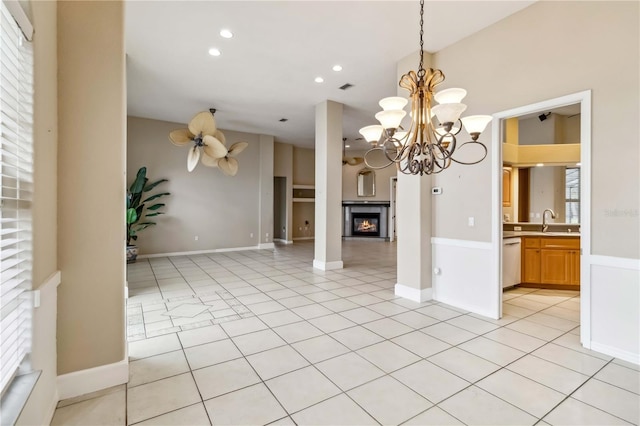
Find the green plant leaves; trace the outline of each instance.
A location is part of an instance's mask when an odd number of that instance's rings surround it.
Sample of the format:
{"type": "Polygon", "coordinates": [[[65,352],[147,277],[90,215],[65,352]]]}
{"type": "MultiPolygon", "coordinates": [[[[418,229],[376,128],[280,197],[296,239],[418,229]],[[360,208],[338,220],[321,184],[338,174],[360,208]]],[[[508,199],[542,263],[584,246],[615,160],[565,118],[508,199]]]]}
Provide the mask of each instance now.
{"type": "Polygon", "coordinates": [[[127,209],[126,216],[127,225],[130,225],[136,222],[138,218],[138,216],[136,210],[132,208],[128,208],[130,209],[127,209]]]}
{"type": "Polygon", "coordinates": [[[169,181],[166,179],[161,179],[148,184],[149,180],[146,176],[147,168],[142,166],[138,171],[135,180],[131,185],[127,194],[126,203],[127,244],[132,240],[137,240],[137,232],[156,224],[155,222],[146,221],[140,222],[144,219],[165,213],[158,210],[166,205],[162,203],[157,203],[147,207],[147,203],[171,194],[168,192],[163,192],[151,195],[143,200],[143,193],[150,191],[160,184],[169,181]]]}
{"type": "Polygon", "coordinates": [[[144,187],[143,192],[147,192],[151,190],[157,186],[159,184],[164,182],[168,182],[168,180],[166,179],[161,179],[157,181],[152,183],[145,186],[144,187]]]}
{"type": "Polygon", "coordinates": [[[166,195],[170,195],[170,193],[166,192],[162,193],[159,193],[151,196],[145,199],[143,202],[144,203],[148,202],[166,195]]]}
{"type": "Polygon", "coordinates": [[[146,175],[146,167],[142,167],[138,170],[136,178],[132,184],[130,188],[130,192],[133,194],[141,193],[142,192],[147,180],[146,175]]]}

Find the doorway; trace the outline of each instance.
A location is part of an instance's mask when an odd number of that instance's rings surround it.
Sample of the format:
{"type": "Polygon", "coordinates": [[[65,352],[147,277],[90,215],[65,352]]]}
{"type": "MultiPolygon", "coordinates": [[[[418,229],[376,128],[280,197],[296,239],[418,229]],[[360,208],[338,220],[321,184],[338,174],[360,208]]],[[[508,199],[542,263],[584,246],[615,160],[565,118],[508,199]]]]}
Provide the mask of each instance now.
{"type": "Polygon", "coordinates": [[[286,177],[274,177],[274,200],[273,204],[274,208],[274,226],[273,235],[275,240],[286,241],[287,212],[286,191],[286,177]]]}
{"type": "MultiPolygon", "coordinates": [[[[580,153],[579,158],[581,179],[579,184],[580,192],[580,208],[578,213],[580,229],[580,251],[575,253],[579,258],[580,284],[580,324],[581,342],[590,342],[590,332],[590,275],[588,257],[590,250],[590,218],[591,204],[590,199],[591,153],[591,90],[577,93],[509,110],[494,114],[492,133],[492,177],[493,181],[492,188],[493,209],[492,218],[492,256],[493,260],[495,299],[500,319],[503,315],[503,283],[505,278],[503,274],[503,222],[505,218],[503,212],[505,197],[503,191],[504,187],[503,150],[503,135],[506,130],[503,123],[514,117],[531,116],[544,120],[549,117],[548,111],[577,104],[580,112],[580,153]]],[[[516,213],[517,217],[522,218],[522,213],[516,213]]],[[[535,212],[533,219],[538,219],[535,212]]]]}

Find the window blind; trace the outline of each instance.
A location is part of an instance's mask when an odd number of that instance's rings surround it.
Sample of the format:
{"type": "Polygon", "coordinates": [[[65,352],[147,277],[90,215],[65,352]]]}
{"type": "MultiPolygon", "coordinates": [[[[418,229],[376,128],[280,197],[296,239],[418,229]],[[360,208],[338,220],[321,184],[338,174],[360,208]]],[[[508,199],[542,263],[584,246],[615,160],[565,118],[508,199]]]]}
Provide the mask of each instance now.
{"type": "Polygon", "coordinates": [[[0,1],[0,177],[1,181],[0,220],[0,391],[4,392],[26,354],[30,351],[31,339],[31,312],[32,248],[31,205],[33,189],[33,56],[31,43],[27,42],[19,27],[4,3],[0,1]]]}

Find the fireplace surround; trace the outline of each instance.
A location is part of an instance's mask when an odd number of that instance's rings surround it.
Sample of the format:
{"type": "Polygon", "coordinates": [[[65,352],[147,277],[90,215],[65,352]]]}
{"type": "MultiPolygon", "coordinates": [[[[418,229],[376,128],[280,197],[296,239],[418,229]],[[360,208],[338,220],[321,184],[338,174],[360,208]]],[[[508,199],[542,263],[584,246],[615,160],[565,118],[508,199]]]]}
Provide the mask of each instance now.
{"type": "Polygon", "coordinates": [[[343,201],[343,238],[358,238],[377,239],[384,240],[388,239],[388,218],[389,202],[383,201],[370,202],[362,201],[343,201]]]}

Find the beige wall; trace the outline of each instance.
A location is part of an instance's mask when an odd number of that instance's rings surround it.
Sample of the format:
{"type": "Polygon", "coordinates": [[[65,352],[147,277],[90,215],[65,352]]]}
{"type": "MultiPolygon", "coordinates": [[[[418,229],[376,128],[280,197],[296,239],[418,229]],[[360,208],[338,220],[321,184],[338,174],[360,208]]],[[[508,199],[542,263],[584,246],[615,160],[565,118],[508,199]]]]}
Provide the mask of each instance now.
{"type": "MultiPolygon", "coordinates": [[[[157,225],[142,231],[137,242],[141,254],[154,254],[255,246],[259,245],[260,221],[261,155],[267,155],[261,151],[260,135],[223,130],[228,146],[239,141],[249,142],[248,147],[238,156],[239,170],[236,176],[226,176],[220,170],[199,165],[190,173],[186,169],[187,148],[173,145],[168,138],[169,131],[185,127],[186,123],[176,123],[133,117],[128,117],[127,146],[127,170],[130,183],[141,166],[147,166],[147,173],[151,180],[165,178],[170,181],[158,187],[172,194],[161,199],[166,205],[165,214],[156,218],[157,225]]],[[[272,203],[273,173],[268,175],[271,188],[269,194],[272,203]]],[[[271,205],[268,212],[272,225],[273,209],[271,205]]],[[[273,144],[265,144],[265,149],[273,148],[273,144]]],[[[268,233],[272,236],[272,228],[262,234],[268,233]]],[[[270,159],[273,164],[272,153],[270,159]]]]}
{"type": "Polygon", "coordinates": [[[311,202],[293,202],[293,239],[306,238],[314,237],[315,223],[315,205],[311,202]],[[308,224],[305,223],[306,220],[308,224]]]}
{"type": "MultiPolygon", "coordinates": [[[[57,60],[56,23],[57,2],[38,1],[31,4],[31,16],[35,31],[33,42],[34,50],[34,182],[35,188],[33,206],[33,288],[40,288],[50,275],[57,271],[57,145],[58,141],[57,92],[57,60]]],[[[41,295],[41,306],[33,311],[33,321],[31,362],[34,369],[41,371],[41,375],[26,404],[16,424],[22,425],[46,424],[50,421],[47,415],[51,414],[52,405],[56,402],[57,357],[56,352],[56,300],[55,287],[46,286],[41,295]]]]}
{"type": "Polygon", "coordinates": [[[124,16],[122,2],[79,2],[58,2],[58,111],[59,123],[58,167],[58,261],[63,280],[58,293],[58,375],[122,361],[125,355],[124,312],[124,237],[126,86],[125,81],[124,16]]]}
{"type": "MultiPolygon", "coordinates": [[[[395,166],[390,166],[383,169],[374,170],[375,174],[375,196],[371,197],[358,197],[357,192],[357,176],[359,171],[367,166],[363,163],[355,166],[347,165],[342,165],[342,172],[343,176],[342,183],[342,199],[348,201],[390,201],[390,178],[396,176],[397,170],[395,166]]],[[[351,151],[346,154],[352,157],[363,157],[365,152],[351,151]]]]}
{"type": "Polygon", "coordinates": [[[315,151],[311,149],[300,148],[295,146],[293,148],[293,184],[306,185],[315,185],[315,151]]]}
{"type": "MultiPolygon", "coordinates": [[[[640,152],[637,118],[640,114],[639,88],[639,4],[635,2],[560,2],[538,2],[518,13],[436,54],[436,65],[448,76],[444,87],[465,87],[469,94],[464,101],[469,107],[465,114],[485,113],[489,114],[588,89],[592,89],[592,254],[635,258],[640,257],[640,239],[627,236],[640,234],[639,200],[640,182],[638,175],[640,152]],[[571,47],[572,53],[550,47],[559,44],[571,47]],[[605,78],[612,72],[611,65],[615,64],[614,78],[605,78]],[[630,213],[617,215],[610,213],[615,210],[630,213]],[[469,72],[469,64],[474,64],[473,71],[469,72]],[[616,145],[616,150],[611,149],[612,140],[616,145]]],[[[486,161],[477,166],[456,167],[455,171],[438,176],[438,183],[456,195],[446,200],[442,197],[436,202],[437,236],[490,242],[491,188],[491,162],[486,161]],[[476,216],[476,228],[466,227],[466,216],[476,216]]],[[[480,136],[483,141],[491,143],[490,131],[480,136]]]]}

